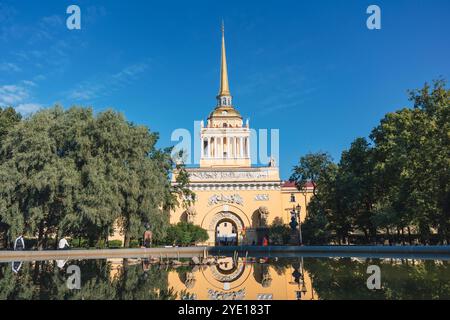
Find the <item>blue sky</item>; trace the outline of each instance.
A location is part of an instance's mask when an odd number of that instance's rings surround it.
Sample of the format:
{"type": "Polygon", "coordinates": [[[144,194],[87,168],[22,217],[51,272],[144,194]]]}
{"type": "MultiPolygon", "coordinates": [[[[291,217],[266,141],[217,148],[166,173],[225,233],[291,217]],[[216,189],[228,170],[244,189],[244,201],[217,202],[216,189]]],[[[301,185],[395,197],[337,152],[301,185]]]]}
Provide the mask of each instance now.
{"type": "Polygon", "coordinates": [[[161,132],[160,147],[171,146],[170,135],[177,128],[193,129],[193,121],[205,119],[214,106],[218,88],[220,52],[220,22],[225,21],[230,83],[235,105],[245,118],[250,118],[251,128],[280,129],[280,166],[283,178],[288,178],[292,167],[306,152],[327,151],[337,160],[355,137],[368,135],[384,114],[408,105],[406,91],[441,76],[450,80],[450,0],[370,1],[357,0],[311,1],[158,1],[130,0],[126,1],[0,0],[0,104],[12,104],[24,113],[55,104],[92,106],[98,112],[111,107],[124,113],[129,120],[150,126],[151,130],[161,132]],[[366,26],[366,8],[373,3],[381,7],[382,30],[369,31],[366,26]],[[71,3],[81,6],[82,29],[69,31],[66,27],[66,9],[71,3]]]}

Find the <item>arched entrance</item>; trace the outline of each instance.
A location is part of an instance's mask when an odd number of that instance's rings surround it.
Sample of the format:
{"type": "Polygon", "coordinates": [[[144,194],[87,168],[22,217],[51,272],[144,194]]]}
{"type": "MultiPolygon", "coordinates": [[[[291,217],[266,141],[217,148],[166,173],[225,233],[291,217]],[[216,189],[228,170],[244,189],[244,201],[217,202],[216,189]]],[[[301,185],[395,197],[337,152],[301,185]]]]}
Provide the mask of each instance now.
{"type": "Polygon", "coordinates": [[[233,220],[229,219],[223,219],[218,222],[215,229],[215,246],[233,246],[238,245],[238,239],[237,224],[233,220]]]}
{"type": "Polygon", "coordinates": [[[223,246],[238,245],[240,240],[239,237],[244,225],[241,219],[237,215],[232,212],[228,211],[223,211],[214,215],[214,216],[210,223],[210,230],[214,230],[214,237],[216,246],[223,246]]]}

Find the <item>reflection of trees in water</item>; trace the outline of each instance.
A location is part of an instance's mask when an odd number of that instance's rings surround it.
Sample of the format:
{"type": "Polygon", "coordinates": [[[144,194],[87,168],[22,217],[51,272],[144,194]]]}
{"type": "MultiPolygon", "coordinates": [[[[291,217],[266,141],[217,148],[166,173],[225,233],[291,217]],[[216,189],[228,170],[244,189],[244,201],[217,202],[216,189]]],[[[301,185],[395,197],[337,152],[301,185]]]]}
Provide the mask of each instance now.
{"type": "Polygon", "coordinates": [[[312,259],[305,259],[305,268],[312,278],[314,288],[320,299],[365,299],[450,299],[450,262],[430,261],[415,261],[414,264],[410,261],[370,259],[363,261],[358,261],[347,258],[333,259],[312,259]],[[370,274],[366,273],[368,265],[378,265],[381,269],[382,290],[369,290],[365,284],[370,274]]]}
{"type": "Polygon", "coordinates": [[[69,275],[65,273],[67,268],[59,269],[54,261],[41,261],[39,262],[25,262],[18,273],[12,272],[10,264],[0,264],[0,299],[38,299],[51,300],[55,299],[59,300],[66,299],[110,299],[114,297],[111,286],[108,282],[109,277],[109,267],[106,261],[77,261],[72,263],[79,266],[81,271],[82,286],[80,290],[68,290],[66,282],[69,275]]]}
{"type": "Polygon", "coordinates": [[[141,265],[125,265],[114,279],[110,279],[111,264],[105,260],[85,260],[83,261],[70,261],[61,269],[57,267],[56,262],[52,261],[24,263],[19,273],[12,272],[10,264],[0,264],[0,299],[21,299],[40,300],[45,299],[50,300],[77,299],[93,300],[134,299],[138,300],[151,299],[172,299],[176,297],[168,288],[167,271],[157,268],[160,266],[153,266],[148,270],[144,272],[141,265]],[[68,290],[66,282],[70,274],[66,274],[67,266],[72,264],[79,265],[81,272],[81,290],[68,290]]]}
{"type": "Polygon", "coordinates": [[[291,268],[293,263],[296,261],[290,258],[272,258],[267,261],[279,276],[282,276],[286,274],[287,270],[291,268]]]}
{"type": "Polygon", "coordinates": [[[272,283],[272,279],[270,275],[270,266],[267,264],[254,264],[253,269],[253,275],[256,282],[260,284],[264,287],[266,288],[270,287],[271,283],[272,283]]]}
{"type": "Polygon", "coordinates": [[[126,300],[155,300],[164,299],[162,300],[174,299],[175,297],[171,289],[168,289],[168,272],[163,266],[155,265],[151,267],[146,271],[144,272],[140,264],[132,265],[128,265],[126,259],[124,259],[124,266],[117,277],[114,282],[116,286],[117,299],[126,300]]]}

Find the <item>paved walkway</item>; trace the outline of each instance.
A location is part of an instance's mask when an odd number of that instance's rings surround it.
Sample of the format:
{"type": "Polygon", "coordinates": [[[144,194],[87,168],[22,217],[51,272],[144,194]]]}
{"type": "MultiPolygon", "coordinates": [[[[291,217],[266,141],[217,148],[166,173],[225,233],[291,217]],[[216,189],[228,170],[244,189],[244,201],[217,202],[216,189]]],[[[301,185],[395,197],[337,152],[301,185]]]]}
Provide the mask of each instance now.
{"type": "Polygon", "coordinates": [[[194,256],[217,255],[232,255],[235,251],[241,256],[290,257],[359,257],[394,258],[438,259],[450,260],[450,246],[265,246],[207,247],[200,246],[198,247],[157,248],[117,249],[65,250],[23,251],[0,251],[0,262],[23,261],[62,260],[93,259],[120,258],[189,258],[194,256]]]}

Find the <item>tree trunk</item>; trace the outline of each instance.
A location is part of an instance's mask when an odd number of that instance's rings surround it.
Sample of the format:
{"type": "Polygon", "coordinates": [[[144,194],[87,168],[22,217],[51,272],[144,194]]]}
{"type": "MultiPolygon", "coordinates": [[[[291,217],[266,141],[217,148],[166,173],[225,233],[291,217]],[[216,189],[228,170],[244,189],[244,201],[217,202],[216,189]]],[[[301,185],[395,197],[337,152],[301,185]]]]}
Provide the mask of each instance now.
{"type": "Polygon", "coordinates": [[[38,236],[38,240],[37,247],[38,245],[38,250],[43,250],[44,245],[43,241],[44,235],[44,229],[43,224],[41,221],[39,228],[38,236]]]}
{"type": "Polygon", "coordinates": [[[34,265],[33,276],[33,280],[34,282],[38,282],[38,278],[40,273],[39,274],[41,262],[40,261],[36,261],[34,265]]]}
{"type": "Polygon", "coordinates": [[[408,236],[408,240],[410,245],[412,245],[411,230],[410,226],[407,227],[408,236]]]}
{"type": "Polygon", "coordinates": [[[55,240],[54,249],[57,250],[58,248],[59,235],[58,237],[59,230],[56,230],[55,240]]]}
{"type": "Polygon", "coordinates": [[[369,243],[370,241],[368,232],[365,227],[364,229],[363,227],[364,236],[365,234],[366,243],[369,243]]]}
{"type": "Polygon", "coordinates": [[[124,246],[125,248],[129,248],[131,240],[131,239],[130,235],[128,231],[126,231],[125,234],[124,242],[124,246]]]}

